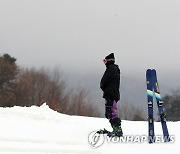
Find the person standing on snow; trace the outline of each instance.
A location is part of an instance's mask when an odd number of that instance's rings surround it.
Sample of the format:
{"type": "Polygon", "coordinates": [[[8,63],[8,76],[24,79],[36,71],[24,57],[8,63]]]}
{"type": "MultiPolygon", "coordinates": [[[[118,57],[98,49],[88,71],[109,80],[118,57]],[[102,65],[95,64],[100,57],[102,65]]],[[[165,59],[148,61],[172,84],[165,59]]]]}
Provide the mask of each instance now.
{"type": "Polygon", "coordinates": [[[121,126],[121,120],[118,116],[118,112],[117,103],[120,99],[120,94],[119,90],[120,86],[120,70],[118,66],[119,65],[114,64],[115,62],[115,60],[114,53],[112,53],[105,57],[105,58],[103,61],[106,66],[106,70],[101,80],[100,85],[101,90],[102,88],[103,94],[103,98],[105,98],[105,117],[110,120],[109,121],[113,129],[113,131],[112,133],[116,136],[122,136],[123,134],[121,126]]]}

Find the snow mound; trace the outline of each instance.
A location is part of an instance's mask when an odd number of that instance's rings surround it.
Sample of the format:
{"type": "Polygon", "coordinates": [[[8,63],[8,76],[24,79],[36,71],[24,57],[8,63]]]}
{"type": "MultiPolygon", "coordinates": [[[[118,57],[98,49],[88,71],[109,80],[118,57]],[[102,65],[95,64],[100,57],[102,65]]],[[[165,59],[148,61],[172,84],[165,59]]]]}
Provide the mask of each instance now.
{"type": "MultiPolygon", "coordinates": [[[[95,118],[76,116],[71,116],[59,113],[50,109],[45,103],[40,107],[33,106],[31,107],[22,107],[4,108],[0,108],[0,153],[17,154],[21,153],[26,154],[47,154],[59,154],[63,153],[74,154],[89,154],[94,153],[94,154],[118,152],[119,153],[135,153],[144,154],[145,151],[148,154],[152,153],[152,151],[158,153],[169,153],[173,151],[173,154],[178,154],[179,152],[180,135],[179,134],[180,122],[168,122],[168,126],[170,134],[175,136],[175,143],[162,143],[148,144],[147,142],[143,143],[105,143],[100,147],[96,149],[93,149],[88,142],[88,137],[91,132],[103,128],[111,129],[110,125],[107,119],[101,118],[95,118]]],[[[122,127],[124,131],[124,135],[147,135],[147,122],[122,121],[122,127]]],[[[156,134],[162,134],[162,132],[160,123],[155,123],[155,130],[156,134]]]]}

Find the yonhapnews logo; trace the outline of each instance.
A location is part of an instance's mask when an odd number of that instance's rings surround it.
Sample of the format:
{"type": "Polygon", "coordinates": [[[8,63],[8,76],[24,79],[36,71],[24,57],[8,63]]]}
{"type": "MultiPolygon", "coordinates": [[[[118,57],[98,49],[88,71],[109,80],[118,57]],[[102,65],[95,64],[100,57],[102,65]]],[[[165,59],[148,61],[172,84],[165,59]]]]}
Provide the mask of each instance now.
{"type": "MultiPolygon", "coordinates": [[[[137,136],[132,135],[128,135],[121,137],[113,136],[115,137],[109,137],[106,135],[102,134],[98,134],[97,131],[94,131],[90,133],[88,137],[88,141],[91,147],[93,148],[97,148],[103,145],[105,141],[108,143],[143,143],[147,142],[148,144],[149,140],[149,137],[145,135],[135,135],[137,136]]],[[[156,135],[153,139],[155,143],[164,143],[165,139],[166,140],[163,135],[156,135]]],[[[167,143],[174,143],[175,141],[175,136],[171,135],[170,137],[169,135],[170,142],[167,143]]]]}

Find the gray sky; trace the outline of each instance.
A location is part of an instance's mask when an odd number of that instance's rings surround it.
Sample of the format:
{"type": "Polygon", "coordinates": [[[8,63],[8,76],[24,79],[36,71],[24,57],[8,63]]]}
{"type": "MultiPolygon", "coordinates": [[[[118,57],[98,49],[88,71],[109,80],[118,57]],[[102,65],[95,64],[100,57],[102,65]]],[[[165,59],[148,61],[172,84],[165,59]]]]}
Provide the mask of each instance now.
{"type": "MultiPolygon", "coordinates": [[[[91,91],[92,98],[102,102],[101,98],[102,92],[99,87],[99,82],[102,74],[104,73],[105,67],[102,60],[108,53],[115,52],[116,62],[120,66],[122,74],[121,87],[121,103],[132,103],[142,107],[146,108],[146,95],[145,72],[147,68],[156,68],[157,70],[161,94],[165,94],[174,89],[180,87],[179,79],[180,79],[180,0],[0,0],[0,54],[7,53],[16,58],[18,65],[28,67],[46,67],[51,68],[59,65],[67,76],[68,83],[71,88],[75,84],[91,91]]],[[[99,103],[101,109],[104,109],[104,103],[99,103]]]]}
{"type": "Polygon", "coordinates": [[[17,58],[19,66],[28,66],[41,67],[39,66],[51,67],[59,65],[66,71],[86,71],[105,70],[101,60],[111,52],[115,53],[117,63],[120,65],[123,71],[140,70],[144,72],[148,68],[152,67],[164,70],[169,67],[172,70],[180,70],[180,19],[180,0],[0,0],[0,54],[7,53],[17,58]]]}

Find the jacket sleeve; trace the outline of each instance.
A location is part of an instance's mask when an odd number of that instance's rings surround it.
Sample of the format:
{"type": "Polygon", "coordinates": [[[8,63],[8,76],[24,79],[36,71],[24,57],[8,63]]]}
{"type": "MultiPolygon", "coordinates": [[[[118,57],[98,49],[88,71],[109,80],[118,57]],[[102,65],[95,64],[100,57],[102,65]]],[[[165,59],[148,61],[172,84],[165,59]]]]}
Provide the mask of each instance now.
{"type": "Polygon", "coordinates": [[[100,88],[104,91],[108,85],[111,79],[111,70],[107,68],[101,80],[100,84],[100,88]]]}

